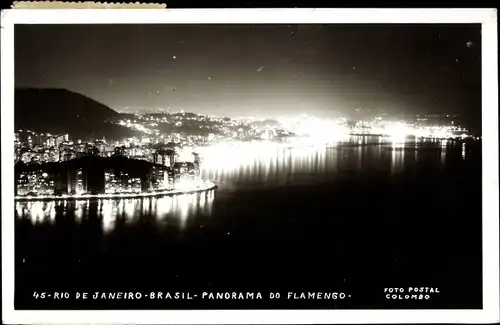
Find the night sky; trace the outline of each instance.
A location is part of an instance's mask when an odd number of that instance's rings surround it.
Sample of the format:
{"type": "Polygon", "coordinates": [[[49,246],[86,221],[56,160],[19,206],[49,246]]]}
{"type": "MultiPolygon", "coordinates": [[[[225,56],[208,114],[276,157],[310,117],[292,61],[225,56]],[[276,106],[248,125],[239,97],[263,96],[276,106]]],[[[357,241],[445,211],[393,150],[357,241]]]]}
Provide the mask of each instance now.
{"type": "Polygon", "coordinates": [[[472,116],[480,116],[481,104],[481,42],[480,25],[365,25],[333,25],[17,25],[15,32],[15,55],[16,87],[48,87],[65,88],[85,95],[103,103],[118,111],[133,112],[150,112],[159,108],[197,112],[234,117],[253,115],[260,117],[291,116],[304,113],[333,117],[357,109],[381,109],[387,113],[458,112],[472,116]]]}

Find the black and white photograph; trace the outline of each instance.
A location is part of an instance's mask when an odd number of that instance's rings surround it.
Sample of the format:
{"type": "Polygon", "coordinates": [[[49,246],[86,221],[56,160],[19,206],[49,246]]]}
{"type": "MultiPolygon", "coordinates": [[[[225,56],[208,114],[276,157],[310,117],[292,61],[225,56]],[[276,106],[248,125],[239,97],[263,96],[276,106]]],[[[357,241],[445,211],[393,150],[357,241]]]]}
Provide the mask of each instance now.
{"type": "Polygon", "coordinates": [[[388,309],[387,322],[422,322],[426,310],[431,322],[498,322],[498,128],[497,25],[496,10],[411,10],[294,10],[141,11],[70,10],[62,16],[48,10],[2,13],[2,203],[3,299],[11,320],[56,323],[90,322],[201,323],[293,323],[378,322],[362,314],[388,309]]]}

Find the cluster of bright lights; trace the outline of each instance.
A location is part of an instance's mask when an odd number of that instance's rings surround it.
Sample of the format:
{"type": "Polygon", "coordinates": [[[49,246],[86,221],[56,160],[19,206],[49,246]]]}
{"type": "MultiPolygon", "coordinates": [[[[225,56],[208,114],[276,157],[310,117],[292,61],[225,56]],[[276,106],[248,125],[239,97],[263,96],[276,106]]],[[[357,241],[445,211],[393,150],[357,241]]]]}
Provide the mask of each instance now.
{"type": "Polygon", "coordinates": [[[397,138],[406,136],[411,134],[413,132],[412,131],[411,127],[400,122],[390,125],[384,129],[386,129],[384,135],[387,135],[393,137],[397,137],[397,138]]]}
{"type": "Polygon", "coordinates": [[[467,130],[452,126],[417,126],[402,122],[389,122],[374,126],[368,125],[368,128],[363,129],[362,133],[367,135],[374,134],[398,138],[402,138],[410,136],[427,138],[444,139],[469,137],[467,130]]]}
{"type": "Polygon", "coordinates": [[[314,144],[327,143],[341,139],[348,135],[350,130],[348,128],[337,121],[326,119],[321,119],[304,115],[298,119],[284,120],[283,122],[290,131],[302,138],[300,142],[303,144],[314,144]]]}
{"type": "Polygon", "coordinates": [[[15,200],[34,200],[57,199],[79,199],[77,200],[96,198],[122,198],[145,197],[149,197],[162,195],[183,194],[214,189],[216,185],[213,181],[203,180],[201,181],[194,181],[188,184],[183,184],[183,186],[171,189],[137,193],[119,193],[97,194],[79,194],[69,195],[67,194],[58,196],[52,195],[30,196],[16,196],[15,200]]]}
{"type": "Polygon", "coordinates": [[[194,154],[195,150],[193,147],[189,146],[184,146],[186,147],[177,148],[175,152],[177,156],[176,160],[183,162],[194,162],[194,157],[193,152],[194,154]]]}
{"type": "Polygon", "coordinates": [[[129,120],[125,121],[120,121],[119,124],[126,127],[148,134],[155,134],[156,132],[156,131],[146,127],[143,125],[139,123],[134,123],[129,120]]]}
{"type": "Polygon", "coordinates": [[[175,186],[176,190],[180,191],[184,191],[192,189],[197,189],[200,187],[201,183],[195,180],[185,179],[180,179],[176,184],[175,186]]]}

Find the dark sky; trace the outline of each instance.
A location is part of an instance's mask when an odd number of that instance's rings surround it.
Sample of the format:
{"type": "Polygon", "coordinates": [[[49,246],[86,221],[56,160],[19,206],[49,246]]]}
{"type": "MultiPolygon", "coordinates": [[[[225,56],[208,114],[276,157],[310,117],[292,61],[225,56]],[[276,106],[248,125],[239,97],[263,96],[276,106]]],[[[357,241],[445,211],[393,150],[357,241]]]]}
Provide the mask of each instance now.
{"type": "Polygon", "coordinates": [[[363,24],[333,25],[18,25],[15,31],[16,87],[51,87],[64,88],[81,93],[105,104],[118,111],[143,112],[158,108],[189,111],[230,116],[257,115],[262,117],[289,116],[301,113],[332,115],[336,112],[344,113],[355,108],[372,109],[380,108],[388,112],[406,113],[455,111],[470,114],[481,111],[481,44],[480,25],[369,25],[363,24]]]}

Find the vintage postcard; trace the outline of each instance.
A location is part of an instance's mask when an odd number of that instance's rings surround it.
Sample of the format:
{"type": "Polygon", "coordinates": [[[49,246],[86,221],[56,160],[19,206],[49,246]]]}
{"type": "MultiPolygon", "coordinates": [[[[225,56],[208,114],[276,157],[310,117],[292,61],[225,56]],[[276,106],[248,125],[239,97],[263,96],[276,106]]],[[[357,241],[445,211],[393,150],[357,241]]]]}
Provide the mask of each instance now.
{"type": "Polygon", "coordinates": [[[7,323],[103,323],[253,323],[490,323],[498,321],[498,119],[497,12],[492,9],[341,9],[154,10],[148,9],[62,10],[12,10],[2,11],[2,210],[3,320],[7,323]]]}

